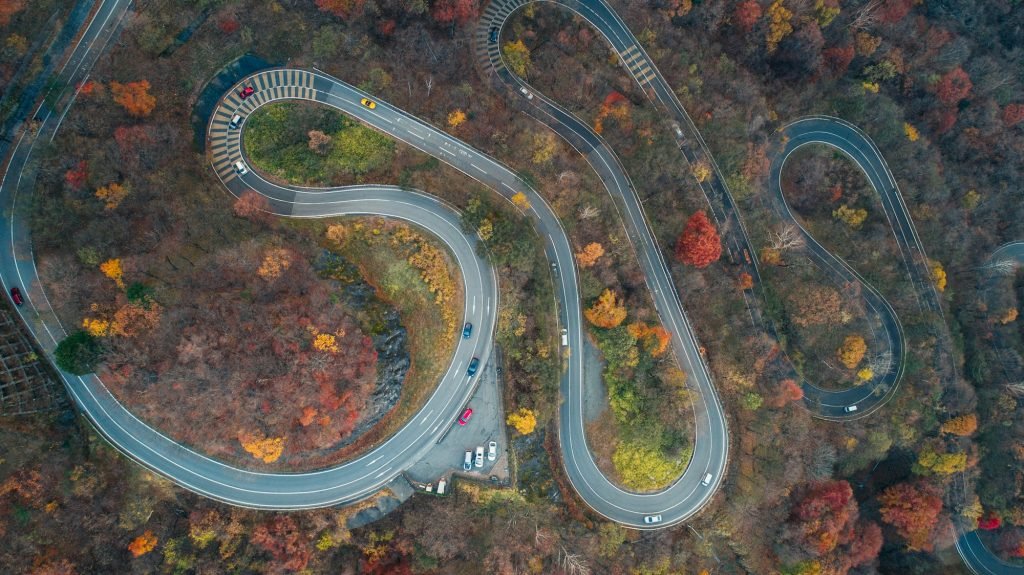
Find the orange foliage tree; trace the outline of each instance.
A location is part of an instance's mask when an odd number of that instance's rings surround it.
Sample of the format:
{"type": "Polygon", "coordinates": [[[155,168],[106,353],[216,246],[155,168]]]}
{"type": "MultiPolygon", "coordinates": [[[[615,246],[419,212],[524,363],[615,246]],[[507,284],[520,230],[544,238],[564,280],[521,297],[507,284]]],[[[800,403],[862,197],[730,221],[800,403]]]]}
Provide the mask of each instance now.
{"type": "Polygon", "coordinates": [[[602,245],[596,242],[593,242],[584,247],[582,251],[576,254],[578,262],[581,268],[585,268],[593,266],[598,260],[598,259],[604,255],[605,251],[602,245]]]}
{"type": "Polygon", "coordinates": [[[159,325],[163,309],[160,305],[151,301],[144,303],[128,303],[117,310],[109,326],[109,334],[127,337],[136,337],[142,333],[153,329],[159,325]]]}
{"type": "Polygon", "coordinates": [[[627,312],[624,306],[619,302],[616,293],[610,289],[605,289],[594,305],[584,311],[585,317],[595,326],[608,329],[613,328],[621,324],[626,317],[627,312]]]}
{"type": "Polygon", "coordinates": [[[95,196],[99,199],[104,202],[104,206],[107,211],[116,209],[121,202],[127,197],[129,190],[126,185],[116,183],[112,183],[107,186],[97,189],[95,196]]]}
{"type": "Polygon", "coordinates": [[[149,93],[150,85],[147,79],[123,84],[116,82],[111,82],[110,89],[114,101],[119,104],[133,117],[145,117],[151,114],[156,105],[156,98],[149,93]]]}
{"type": "Polygon", "coordinates": [[[879,496],[880,512],[883,521],[893,526],[899,535],[905,539],[910,550],[915,551],[930,551],[933,546],[933,535],[941,515],[943,505],[941,491],[937,486],[922,481],[915,483],[903,483],[890,486],[879,496]]]}
{"type": "Polygon", "coordinates": [[[133,557],[139,557],[153,550],[156,546],[158,542],[157,538],[151,531],[147,530],[141,535],[135,538],[128,546],[128,550],[132,553],[133,557]]]}
{"type": "Polygon", "coordinates": [[[753,277],[748,272],[742,272],[738,279],[737,285],[740,290],[747,290],[752,289],[754,285],[753,281],[753,277]]]}
{"type": "Polygon", "coordinates": [[[305,569],[311,556],[311,551],[308,537],[302,532],[292,516],[284,514],[277,514],[268,522],[258,525],[253,531],[251,539],[253,543],[270,553],[281,569],[271,570],[276,572],[282,569],[289,572],[301,571],[305,569]]]}
{"type": "Polygon", "coordinates": [[[662,355],[667,351],[671,338],[671,334],[660,325],[650,326],[643,322],[636,322],[628,326],[628,332],[639,341],[642,341],[644,345],[650,352],[653,357],[658,357],[662,355]]]}
{"type": "Polygon", "coordinates": [[[692,265],[698,268],[706,267],[720,258],[722,250],[721,242],[716,230],[703,210],[695,213],[688,221],[682,233],[678,239],[675,251],[676,258],[682,263],[692,265]]]}
{"type": "Polygon", "coordinates": [[[867,350],[865,341],[860,335],[852,335],[845,338],[843,343],[837,351],[837,356],[840,362],[849,369],[854,369],[862,360],[867,350]]]}
{"type": "Polygon", "coordinates": [[[804,396],[803,391],[799,384],[794,379],[784,379],[780,384],[777,394],[771,403],[775,407],[782,407],[792,402],[801,400],[804,396]]]}
{"type": "Polygon", "coordinates": [[[971,435],[977,430],[978,424],[976,414],[970,413],[949,420],[942,424],[941,429],[942,432],[960,436],[967,436],[971,435]]]}
{"type": "Polygon", "coordinates": [[[280,437],[274,438],[264,436],[262,433],[250,433],[242,431],[238,435],[238,439],[244,449],[255,458],[266,463],[271,463],[277,460],[283,452],[283,444],[284,438],[280,437]]]}
{"type": "Polygon", "coordinates": [[[233,210],[236,215],[258,223],[267,223],[271,220],[269,200],[266,197],[252,190],[247,190],[240,195],[233,205],[233,210]]]}
{"type": "Polygon", "coordinates": [[[120,258],[112,258],[100,264],[100,271],[107,277],[114,281],[117,286],[123,289],[125,286],[123,279],[123,270],[120,258]]]}

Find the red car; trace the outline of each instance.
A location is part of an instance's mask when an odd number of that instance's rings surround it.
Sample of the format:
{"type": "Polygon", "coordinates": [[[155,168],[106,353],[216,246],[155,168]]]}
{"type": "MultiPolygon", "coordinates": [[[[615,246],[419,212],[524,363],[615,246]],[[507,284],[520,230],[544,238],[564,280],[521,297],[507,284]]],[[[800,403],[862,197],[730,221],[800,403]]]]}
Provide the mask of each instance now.
{"type": "Polygon", "coordinates": [[[471,408],[467,408],[462,414],[459,419],[458,422],[460,426],[465,426],[468,422],[473,414],[473,410],[471,408]]]}
{"type": "Polygon", "coordinates": [[[252,86],[246,86],[238,93],[239,97],[244,100],[253,94],[255,90],[252,86]]]}
{"type": "Polygon", "coordinates": [[[12,287],[10,290],[12,300],[15,304],[19,306],[23,304],[23,298],[19,288],[17,287],[12,287]]]}

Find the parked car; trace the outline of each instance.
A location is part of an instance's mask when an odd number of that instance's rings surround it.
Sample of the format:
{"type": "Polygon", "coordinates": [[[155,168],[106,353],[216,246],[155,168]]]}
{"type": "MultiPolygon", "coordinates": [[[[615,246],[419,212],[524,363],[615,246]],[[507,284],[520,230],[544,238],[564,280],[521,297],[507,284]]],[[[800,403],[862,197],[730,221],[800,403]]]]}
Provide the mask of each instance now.
{"type": "Polygon", "coordinates": [[[22,305],[24,301],[20,289],[17,287],[12,287],[10,290],[10,294],[13,302],[18,306],[22,305]]]}
{"type": "Polygon", "coordinates": [[[464,471],[469,471],[472,469],[473,461],[473,455],[472,451],[466,451],[465,454],[464,463],[463,467],[464,471]]]}
{"type": "Polygon", "coordinates": [[[238,175],[244,175],[248,174],[248,170],[242,161],[236,161],[234,165],[235,170],[238,175]]]}
{"type": "Polygon", "coordinates": [[[253,94],[255,90],[252,86],[245,86],[238,94],[243,101],[253,94]]]}
{"type": "Polygon", "coordinates": [[[473,325],[471,323],[467,322],[465,325],[462,333],[463,339],[469,339],[471,335],[473,329],[473,325]]]}
{"type": "Polygon", "coordinates": [[[655,515],[650,515],[644,516],[643,520],[645,524],[656,524],[662,522],[662,514],[657,514],[655,515]]]}
{"type": "Polygon", "coordinates": [[[229,123],[229,129],[238,129],[242,120],[242,116],[239,114],[234,114],[229,123]]]}
{"type": "Polygon", "coordinates": [[[377,104],[373,101],[367,98],[362,98],[360,101],[361,104],[366,107],[370,109],[375,109],[376,105],[377,104]]]}
{"type": "Polygon", "coordinates": [[[458,422],[460,426],[464,426],[468,423],[474,411],[470,408],[466,408],[459,418],[458,422]]]}
{"type": "Polygon", "coordinates": [[[490,441],[488,444],[488,450],[487,457],[489,461],[495,461],[497,456],[497,441],[490,441]]]}
{"type": "Polygon", "coordinates": [[[498,40],[498,33],[499,31],[497,27],[491,27],[489,33],[489,40],[488,38],[489,43],[496,43],[498,40]]]}
{"type": "Polygon", "coordinates": [[[484,459],[484,450],[483,446],[479,446],[476,448],[475,461],[475,467],[479,468],[483,467],[484,459]]]}
{"type": "Polygon", "coordinates": [[[479,365],[479,358],[474,357],[469,364],[467,372],[467,376],[472,376],[477,372],[479,365]]]}
{"type": "Polygon", "coordinates": [[[701,485],[705,486],[709,486],[712,480],[713,476],[711,473],[707,473],[704,477],[701,482],[701,485]]]}

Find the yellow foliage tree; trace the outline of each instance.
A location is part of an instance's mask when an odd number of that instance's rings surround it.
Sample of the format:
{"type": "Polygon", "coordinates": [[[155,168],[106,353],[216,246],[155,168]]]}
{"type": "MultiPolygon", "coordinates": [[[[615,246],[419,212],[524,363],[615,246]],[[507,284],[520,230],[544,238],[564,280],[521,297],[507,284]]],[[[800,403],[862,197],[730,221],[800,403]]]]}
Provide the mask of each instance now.
{"type": "Polygon", "coordinates": [[[133,557],[139,557],[153,550],[156,546],[158,542],[157,538],[151,531],[147,530],[141,535],[132,540],[128,545],[128,549],[131,553],[133,557]]]}
{"type": "Polygon", "coordinates": [[[696,180],[701,183],[705,182],[712,176],[712,170],[708,162],[704,160],[701,160],[692,165],[692,173],[696,180]]]}
{"type": "Polygon", "coordinates": [[[915,127],[908,123],[904,123],[904,130],[905,134],[909,141],[916,142],[919,138],[919,132],[915,127]]]}
{"type": "Polygon", "coordinates": [[[516,41],[505,43],[502,48],[502,54],[507,65],[516,75],[526,78],[531,64],[530,52],[521,39],[516,41]]]}
{"type": "Polygon", "coordinates": [[[506,420],[507,424],[513,427],[522,435],[528,435],[534,431],[537,423],[535,413],[531,410],[524,407],[509,415],[506,420]]]}
{"type": "Polygon", "coordinates": [[[864,338],[859,335],[852,335],[845,338],[843,343],[837,351],[837,356],[840,362],[849,369],[854,369],[862,360],[867,350],[864,338]]]}
{"type": "Polygon", "coordinates": [[[815,7],[816,18],[820,27],[823,28],[832,23],[836,16],[838,16],[841,10],[838,5],[838,1],[832,2],[825,0],[815,0],[814,9],[815,7]]]}
{"type": "Polygon", "coordinates": [[[486,241],[492,238],[494,230],[492,221],[488,218],[483,219],[478,227],[477,232],[481,239],[486,241]]]}
{"type": "Polygon", "coordinates": [[[967,455],[965,452],[951,453],[941,453],[936,451],[933,447],[929,446],[922,449],[918,456],[918,460],[913,467],[914,472],[924,475],[949,475],[967,470],[967,455]]]}
{"type": "Polygon", "coordinates": [[[104,202],[104,206],[106,210],[114,210],[127,196],[129,191],[127,186],[116,183],[112,183],[107,186],[97,189],[95,196],[104,202]]]}
{"type": "Polygon", "coordinates": [[[833,211],[833,217],[847,224],[852,229],[859,229],[867,217],[867,211],[864,209],[852,208],[846,205],[842,205],[837,209],[833,211]]]}
{"type": "Polygon", "coordinates": [[[870,380],[874,375],[873,370],[869,367],[865,367],[858,371],[857,374],[858,379],[862,382],[870,380]]]}
{"type": "Polygon", "coordinates": [[[582,251],[576,254],[577,260],[581,268],[592,267],[605,252],[603,247],[600,243],[594,242],[584,247],[582,251]]]}
{"type": "Polygon", "coordinates": [[[313,344],[314,348],[320,351],[330,353],[336,353],[340,351],[337,344],[336,338],[334,335],[327,333],[319,333],[314,337],[313,344]]]}
{"type": "Polygon", "coordinates": [[[760,259],[763,264],[770,265],[781,265],[782,263],[781,250],[765,247],[760,251],[760,259]]]}
{"type": "Polygon", "coordinates": [[[120,258],[112,258],[100,264],[99,269],[105,276],[114,281],[117,286],[122,289],[125,287],[123,279],[123,270],[120,258]]]}
{"type": "Polygon", "coordinates": [[[558,142],[557,138],[553,133],[547,132],[533,134],[533,147],[532,162],[535,164],[543,164],[551,161],[558,149],[558,142]]]}
{"type": "Polygon", "coordinates": [[[257,274],[261,277],[267,280],[272,280],[278,278],[283,272],[289,268],[292,262],[291,258],[291,254],[288,250],[280,248],[274,248],[267,252],[261,265],[257,270],[257,274]]]}
{"type": "Polygon", "coordinates": [[[456,128],[467,120],[467,116],[465,112],[459,109],[456,109],[450,113],[447,117],[447,121],[450,128],[456,128]]]}
{"type": "Polygon", "coordinates": [[[973,434],[977,430],[978,424],[976,414],[972,413],[960,416],[949,420],[941,425],[941,432],[961,436],[968,436],[973,434]]]}
{"type": "Polygon", "coordinates": [[[325,235],[328,239],[334,242],[340,246],[344,246],[349,237],[349,228],[343,224],[333,224],[327,227],[325,235]]]}
{"type": "Polygon", "coordinates": [[[262,433],[255,433],[239,432],[238,439],[244,450],[257,459],[267,463],[271,463],[277,460],[283,452],[283,437],[273,438],[264,436],[262,433]]]}
{"type": "Polygon", "coordinates": [[[793,32],[791,21],[793,13],[783,6],[783,0],[776,0],[768,9],[767,14],[769,21],[766,42],[768,54],[774,52],[783,38],[793,32]]]}
{"type": "Polygon", "coordinates": [[[947,283],[947,275],[941,263],[933,260],[930,266],[930,272],[935,285],[939,292],[943,292],[947,283]]]}
{"type": "Polygon", "coordinates": [[[108,335],[109,331],[110,323],[109,321],[97,318],[84,318],[83,320],[82,327],[91,335],[95,337],[100,337],[108,335]]]}
{"type": "Polygon", "coordinates": [[[639,490],[655,489],[664,486],[677,477],[684,467],[683,463],[688,457],[673,461],[668,460],[659,452],[640,443],[620,441],[612,455],[613,464],[623,483],[626,487],[639,490]]]}
{"type": "Polygon", "coordinates": [[[594,305],[584,311],[585,317],[595,326],[608,329],[613,328],[621,324],[626,317],[627,312],[624,306],[619,302],[616,293],[610,289],[605,289],[594,305]]]}
{"type": "Polygon", "coordinates": [[[854,42],[857,54],[863,56],[871,56],[877,49],[880,45],[882,40],[880,37],[871,36],[868,32],[861,31],[856,34],[854,42]]]}
{"type": "Polygon", "coordinates": [[[530,209],[531,205],[525,193],[521,192],[518,192],[511,197],[512,203],[518,207],[523,210],[530,209]]]}
{"type": "Polygon", "coordinates": [[[876,94],[880,92],[880,87],[878,83],[865,81],[861,84],[863,89],[867,92],[875,93],[876,94]]]}

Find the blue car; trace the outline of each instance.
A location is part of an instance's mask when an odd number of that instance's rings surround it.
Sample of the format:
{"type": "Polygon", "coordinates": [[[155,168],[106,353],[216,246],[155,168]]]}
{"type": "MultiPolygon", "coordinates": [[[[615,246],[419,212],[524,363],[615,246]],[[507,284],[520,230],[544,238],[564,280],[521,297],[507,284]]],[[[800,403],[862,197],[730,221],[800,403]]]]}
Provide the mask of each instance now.
{"type": "Polygon", "coordinates": [[[477,372],[479,364],[479,359],[474,357],[469,364],[467,372],[467,376],[473,376],[477,372]]]}
{"type": "Polygon", "coordinates": [[[463,339],[469,339],[471,335],[473,327],[472,323],[467,322],[464,327],[462,334],[463,339]]]}

